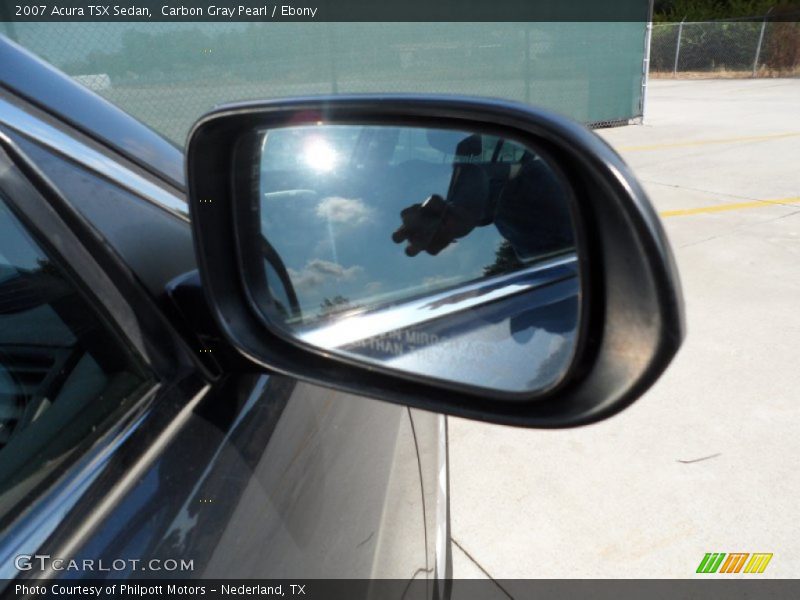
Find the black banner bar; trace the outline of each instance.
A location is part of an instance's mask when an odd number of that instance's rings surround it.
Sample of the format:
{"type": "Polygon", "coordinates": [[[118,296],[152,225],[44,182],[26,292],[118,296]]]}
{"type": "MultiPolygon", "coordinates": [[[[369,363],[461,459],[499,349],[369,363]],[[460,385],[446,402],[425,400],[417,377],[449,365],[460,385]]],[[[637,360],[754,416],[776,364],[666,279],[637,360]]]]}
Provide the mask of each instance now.
{"type": "MultiPolygon", "coordinates": [[[[394,1],[360,0],[112,0],[107,4],[102,0],[0,0],[0,21],[25,22],[53,22],[66,21],[111,22],[368,22],[642,22],[650,20],[650,0],[405,0],[394,1]]],[[[769,21],[800,22],[800,0],[778,4],[767,16],[769,21]]],[[[659,16],[658,21],[678,21],[682,18],[676,13],[671,17],[659,16]]],[[[763,20],[764,16],[754,15],[733,20],[763,20]]]]}
{"type": "MultiPolygon", "coordinates": [[[[2,598],[55,600],[97,598],[112,600],[182,600],[190,598],[217,600],[239,597],[254,598],[283,598],[295,600],[426,600],[434,597],[434,582],[429,580],[320,580],[316,579],[266,580],[102,580],[30,580],[1,580],[2,598]]],[[[450,582],[452,600],[530,599],[587,600],[662,600],[673,599],[734,600],[743,599],[774,600],[800,597],[800,580],[781,580],[761,579],[757,576],[732,576],[708,575],[691,579],[665,580],[454,580],[450,582]]]]}
{"type": "Polygon", "coordinates": [[[227,22],[303,21],[336,22],[469,22],[614,21],[648,21],[651,0],[409,0],[391,1],[367,0],[113,0],[109,3],[99,0],[1,0],[0,21],[78,21],[227,22]]]}

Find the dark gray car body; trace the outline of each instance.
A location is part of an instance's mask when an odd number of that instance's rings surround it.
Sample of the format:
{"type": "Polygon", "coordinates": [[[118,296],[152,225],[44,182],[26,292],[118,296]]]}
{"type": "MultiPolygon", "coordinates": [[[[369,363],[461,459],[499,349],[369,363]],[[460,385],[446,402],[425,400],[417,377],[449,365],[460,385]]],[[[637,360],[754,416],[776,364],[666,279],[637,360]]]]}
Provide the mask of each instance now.
{"type": "Polygon", "coordinates": [[[100,431],[86,450],[69,459],[56,480],[43,487],[33,503],[4,508],[0,566],[3,579],[41,577],[44,573],[15,567],[15,556],[43,554],[80,559],[186,559],[194,562],[191,572],[47,572],[53,577],[361,578],[376,577],[441,579],[448,575],[449,553],[446,421],[443,416],[342,393],[279,376],[230,367],[223,350],[213,358],[200,355],[201,341],[225,346],[207,313],[196,275],[190,228],[184,205],[182,153],[137,121],[0,36],[0,133],[61,192],[130,272],[133,279],[171,327],[127,332],[174,354],[155,370],[154,385],[124,417],[100,431]]]}

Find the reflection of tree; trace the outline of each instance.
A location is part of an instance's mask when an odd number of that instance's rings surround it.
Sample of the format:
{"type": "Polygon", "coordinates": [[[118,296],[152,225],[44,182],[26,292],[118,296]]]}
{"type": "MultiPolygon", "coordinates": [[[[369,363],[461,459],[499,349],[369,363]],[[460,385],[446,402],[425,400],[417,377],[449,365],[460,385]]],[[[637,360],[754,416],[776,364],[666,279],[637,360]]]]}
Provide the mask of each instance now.
{"type": "Polygon", "coordinates": [[[331,315],[352,308],[349,299],[337,294],[333,299],[324,298],[320,305],[320,315],[331,315]]]}
{"type": "Polygon", "coordinates": [[[520,268],[524,265],[518,258],[511,244],[507,240],[503,240],[496,250],[494,263],[483,268],[483,272],[485,276],[490,276],[502,274],[510,272],[520,268]]]}

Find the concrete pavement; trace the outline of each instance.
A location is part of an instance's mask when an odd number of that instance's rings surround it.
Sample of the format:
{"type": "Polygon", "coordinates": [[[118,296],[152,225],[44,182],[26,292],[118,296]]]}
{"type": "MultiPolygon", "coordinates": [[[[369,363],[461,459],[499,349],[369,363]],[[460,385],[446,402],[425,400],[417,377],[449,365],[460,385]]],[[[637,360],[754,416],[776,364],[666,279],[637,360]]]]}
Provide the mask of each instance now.
{"type": "Polygon", "coordinates": [[[769,552],[775,555],[762,577],[797,577],[800,570],[800,280],[800,80],[651,81],[645,125],[603,130],[599,133],[620,151],[643,183],[663,218],[679,264],[687,310],[689,338],[663,378],[632,407],[610,420],[584,428],[559,431],[523,430],[450,419],[452,536],[459,546],[454,556],[454,577],[533,578],[690,578],[706,552],[769,552]]]}

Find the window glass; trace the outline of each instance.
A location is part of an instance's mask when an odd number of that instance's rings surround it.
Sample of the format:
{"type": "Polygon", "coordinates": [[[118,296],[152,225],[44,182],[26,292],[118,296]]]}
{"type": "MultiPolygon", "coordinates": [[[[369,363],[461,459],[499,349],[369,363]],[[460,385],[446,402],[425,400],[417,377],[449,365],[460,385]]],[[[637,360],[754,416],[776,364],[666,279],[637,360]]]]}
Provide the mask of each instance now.
{"type": "Polygon", "coordinates": [[[146,377],[116,336],[106,327],[88,301],[81,295],[60,266],[45,254],[0,197],[0,515],[16,504],[96,431],[103,420],[144,384],[146,377]]]}

